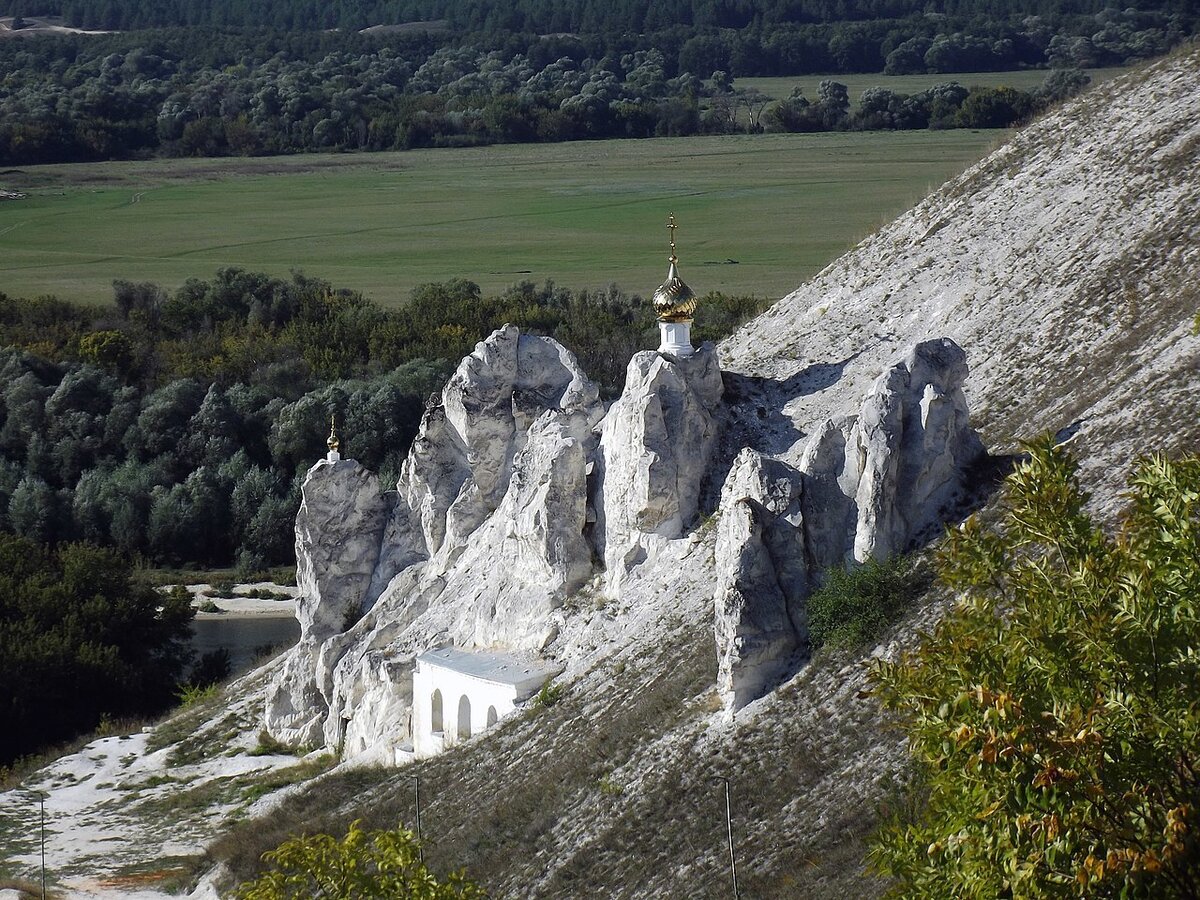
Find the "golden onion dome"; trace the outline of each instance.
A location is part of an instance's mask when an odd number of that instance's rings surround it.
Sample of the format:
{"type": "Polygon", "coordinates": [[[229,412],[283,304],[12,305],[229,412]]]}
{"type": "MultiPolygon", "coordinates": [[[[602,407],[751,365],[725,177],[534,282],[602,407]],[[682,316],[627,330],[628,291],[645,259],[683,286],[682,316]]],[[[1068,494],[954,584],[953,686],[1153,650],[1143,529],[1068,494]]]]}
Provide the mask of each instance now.
{"type": "Polygon", "coordinates": [[[335,430],[335,420],[333,416],[331,416],[331,428],[329,436],[327,440],[327,446],[331,452],[337,452],[339,449],[340,443],[335,430]]]}
{"type": "Polygon", "coordinates": [[[655,292],[652,301],[658,320],[664,322],[690,322],[697,306],[698,300],[696,295],[678,274],[675,250],[674,230],[678,227],[675,223],[675,217],[670,215],[668,225],[671,236],[671,254],[669,258],[670,265],[666,280],[655,292]]]}

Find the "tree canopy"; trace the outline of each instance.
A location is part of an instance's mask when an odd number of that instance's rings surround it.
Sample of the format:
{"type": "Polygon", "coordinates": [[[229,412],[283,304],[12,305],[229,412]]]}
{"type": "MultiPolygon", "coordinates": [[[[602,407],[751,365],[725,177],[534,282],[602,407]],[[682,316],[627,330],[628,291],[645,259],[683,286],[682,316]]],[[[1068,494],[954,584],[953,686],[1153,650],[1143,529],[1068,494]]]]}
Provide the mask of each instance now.
{"type": "Polygon", "coordinates": [[[975,898],[1060,896],[1194,898],[1200,891],[1200,458],[1144,460],[1135,471],[1129,510],[1114,537],[1090,519],[1072,457],[1045,439],[1007,482],[1000,524],[991,528],[976,516],[950,538],[940,561],[941,577],[960,594],[957,605],[920,648],[876,669],[877,690],[886,708],[896,714],[908,736],[923,802],[915,816],[897,816],[881,831],[872,856],[879,869],[899,879],[893,896],[975,898]]]}
{"type": "Polygon", "coordinates": [[[407,829],[385,830],[365,830],[357,820],[341,840],[325,834],[302,836],[288,840],[263,856],[272,867],[259,878],[240,886],[234,896],[241,900],[290,900],[302,898],[327,898],[331,900],[356,900],[369,897],[381,900],[481,900],[487,895],[461,872],[452,873],[441,881],[425,867],[420,855],[420,846],[415,834],[407,829]]]}
{"type": "Polygon", "coordinates": [[[133,577],[130,565],[114,551],[79,542],[50,549],[22,536],[0,534],[0,764],[95,727],[102,716],[117,717],[157,713],[170,704],[191,654],[189,625],[193,614],[187,598],[163,595],[133,577]]]}

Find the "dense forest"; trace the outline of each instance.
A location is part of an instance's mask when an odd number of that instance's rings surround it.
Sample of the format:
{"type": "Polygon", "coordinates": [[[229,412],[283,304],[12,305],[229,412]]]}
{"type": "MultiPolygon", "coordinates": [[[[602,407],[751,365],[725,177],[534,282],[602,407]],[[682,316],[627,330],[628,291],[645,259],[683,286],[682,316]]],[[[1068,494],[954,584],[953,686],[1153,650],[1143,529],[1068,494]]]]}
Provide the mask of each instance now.
{"type": "MultiPolygon", "coordinates": [[[[292,559],[292,530],[303,474],[323,453],[331,415],[339,420],[344,452],[394,482],[428,399],[475,343],[505,322],[555,337],[578,352],[581,363],[610,396],[620,390],[628,357],[658,340],[652,310],[638,298],[615,290],[574,292],[551,285],[518,284],[498,297],[483,297],[477,285],[464,280],[422,286],[400,310],[386,310],[354,294],[298,274],[285,280],[228,268],[209,281],[190,280],[172,295],[151,284],[116,283],[114,308],[85,308],[50,299],[0,301],[0,380],[0,528],[43,543],[83,540],[112,547],[157,564],[237,565],[246,574],[292,559]]],[[[766,307],[765,301],[714,294],[703,299],[695,333],[697,340],[716,339],[766,307]]]]}
{"type": "MultiPolygon", "coordinates": [[[[1018,0],[998,6],[986,0],[953,0],[931,3],[926,0],[330,0],[109,0],[22,0],[15,11],[25,15],[43,14],[62,15],[72,26],[123,30],[178,26],[268,26],[284,30],[362,29],[373,26],[423,22],[460,32],[553,34],[567,32],[593,34],[656,32],[674,27],[741,29],[751,27],[926,19],[950,21],[1020,19],[1036,16],[1065,20],[1096,15],[1115,7],[1107,0],[1018,0]]],[[[1142,0],[1122,7],[1177,15],[1195,15],[1194,5],[1187,0],[1142,0]]]]}
{"type": "MultiPolygon", "coordinates": [[[[732,83],[739,76],[853,72],[946,73],[1038,67],[1068,69],[1125,64],[1161,53],[1196,29],[1197,17],[1166,4],[1084,13],[1065,7],[1022,17],[926,15],[847,22],[795,12],[792,20],[760,9],[741,27],[668,23],[653,31],[617,30],[611,12],[597,30],[543,34],[522,30],[542,6],[534,4],[506,24],[478,31],[427,30],[375,33],[196,27],[114,34],[0,41],[0,164],[14,165],[167,155],[198,156],[271,154],[336,150],[399,150],[421,147],[751,131],[1007,126],[1025,119],[1078,86],[1078,79],[1057,77],[1040,92],[985,88],[963,109],[970,85],[905,97],[872,97],[874,108],[831,107],[829,98],[788,98],[777,104],[732,83]]],[[[181,4],[107,4],[133,18],[116,26],[173,25],[191,20],[181,4]]],[[[98,3],[63,9],[71,17],[102,8],[98,3]]]]}
{"type": "Polygon", "coordinates": [[[111,720],[157,714],[170,705],[191,658],[189,625],[193,615],[186,590],[165,596],[136,578],[128,562],[113,551],[88,544],[64,544],[50,548],[23,537],[0,534],[0,780],[14,759],[98,726],[104,716],[111,720]]]}

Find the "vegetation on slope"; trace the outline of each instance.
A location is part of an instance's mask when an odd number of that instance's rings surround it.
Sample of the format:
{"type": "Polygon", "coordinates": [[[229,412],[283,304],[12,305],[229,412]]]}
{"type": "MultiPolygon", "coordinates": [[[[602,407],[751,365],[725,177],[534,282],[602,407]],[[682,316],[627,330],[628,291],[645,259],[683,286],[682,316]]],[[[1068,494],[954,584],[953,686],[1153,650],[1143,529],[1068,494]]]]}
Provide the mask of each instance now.
{"type": "Polygon", "coordinates": [[[972,521],[951,536],[941,560],[942,577],[963,597],[926,643],[897,662],[880,664],[876,676],[881,701],[903,722],[917,767],[919,788],[926,797],[915,817],[896,817],[880,836],[873,859],[898,880],[895,897],[1195,897],[1200,886],[1200,711],[1195,700],[1200,664],[1200,456],[1171,463],[1159,457],[1141,462],[1133,476],[1131,504],[1120,532],[1111,538],[1086,515],[1074,460],[1047,440],[1033,447],[1031,457],[1009,479],[998,529],[972,521]]]}
{"type": "Polygon", "coordinates": [[[0,534],[0,765],[97,726],[101,719],[156,714],[170,704],[191,652],[187,645],[192,611],[187,599],[162,595],[134,578],[129,565],[112,551],[85,544],[63,544],[51,551],[25,538],[0,534]]]}
{"type": "Polygon", "coordinates": [[[355,821],[341,841],[325,834],[303,835],[285,842],[265,855],[272,868],[257,879],[241,886],[234,895],[239,900],[288,900],[301,897],[319,897],[331,900],[354,900],[368,897],[383,900],[482,900],[486,895],[461,872],[450,873],[443,881],[436,878],[424,865],[418,835],[406,829],[364,829],[355,821]]]}
{"type": "MultiPolygon", "coordinates": [[[[485,22],[466,13],[462,31],[406,30],[381,35],[288,33],[289,28],[322,28],[292,0],[278,4],[292,13],[278,32],[195,30],[197,25],[255,25],[275,17],[258,4],[206,3],[185,12],[182,4],[109,1],[66,5],[67,18],[113,28],[168,24],[186,27],[164,32],[0,42],[0,68],[7,72],[0,96],[0,163],[17,165],[164,154],[190,156],[255,155],[324,150],[374,150],[759,130],[812,131],[850,128],[1003,127],[1024,119],[1078,85],[1060,76],[1035,93],[981,87],[969,105],[962,85],[904,98],[890,115],[879,115],[880,97],[861,113],[851,113],[844,89],[815,97],[778,104],[785,112],[764,118],[767,97],[733,88],[729,77],[884,71],[889,74],[978,72],[1035,67],[1069,69],[1130,63],[1162,53],[1195,30],[1197,18],[1162,2],[1121,10],[1047,9],[1052,16],[996,15],[986,6],[948,16],[906,15],[897,9],[823,10],[818,24],[788,4],[741,4],[734,27],[722,27],[709,10],[647,25],[638,10],[600,5],[581,16],[554,3],[555,13],[572,24],[546,22],[546,4],[500,12],[491,3],[485,22]]],[[[359,3],[321,8],[338,20],[401,15],[393,2],[373,13],[359,3]]],[[[446,14],[464,13],[458,3],[446,14]]]]}
{"type": "MultiPolygon", "coordinates": [[[[333,417],[343,437],[343,452],[394,483],[429,397],[477,342],[508,321],[532,333],[549,334],[579,352],[580,362],[610,395],[620,388],[629,356],[657,340],[650,305],[615,290],[595,293],[522,283],[493,298],[465,280],[423,286],[401,310],[386,310],[354,294],[297,274],[288,281],[228,268],[208,282],[190,281],[172,295],[151,284],[116,283],[116,309],[82,308],[51,299],[6,300],[0,309],[0,381],[0,528],[43,542],[89,540],[162,564],[226,565],[235,560],[246,573],[292,560],[292,530],[303,474],[322,455],[333,417]]],[[[694,333],[697,340],[717,339],[765,307],[759,299],[708,295],[694,333]]]]}

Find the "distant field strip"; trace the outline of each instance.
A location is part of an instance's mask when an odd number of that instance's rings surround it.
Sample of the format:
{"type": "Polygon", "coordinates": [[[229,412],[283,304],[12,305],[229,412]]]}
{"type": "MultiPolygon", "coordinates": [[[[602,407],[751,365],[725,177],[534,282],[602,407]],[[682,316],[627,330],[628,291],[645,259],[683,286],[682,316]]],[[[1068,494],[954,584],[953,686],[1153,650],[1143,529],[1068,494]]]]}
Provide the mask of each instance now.
{"type": "Polygon", "coordinates": [[[236,266],[283,275],[293,268],[360,291],[384,304],[402,303],[416,284],[464,276],[493,292],[521,279],[550,280],[576,289],[614,283],[645,295],[661,281],[667,260],[665,217],[676,213],[682,271],[695,290],[782,296],[878,226],[986,153],[1004,134],[996,132],[923,132],[769,135],[532,145],[394,153],[215,160],[179,160],[31,167],[0,172],[0,188],[27,192],[27,199],[0,202],[0,290],[14,297],[48,294],[90,302],[110,300],[112,279],[153,281],[173,289],[189,277],[209,278],[219,267],[236,266]]]}
{"type": "MultiPolygon", "coordinates": [[[[1049,72],[1040,68],[1019,71],[941,74],[903,75],[888,76],[879,74],[827,75],[813,75],[784,77],[738,78],[734,81],[735,88],[759,90],[773,99],[787,98],[795,87],[799,87],[809,100],[816,100],[820,82],[827,78],[846,85],[852,104],[857,105],[863,91],[871,87],[881,87],[897,93],[911,94],[920,92],[940,83],[957,82],[965,87],[991,87],[1006,86],[1029,92],[1042,84],[1049,72]]],[[[1085,69],[1095,85],[1104,82],[1128,70],[1124,68],[1085,69]]]]}

